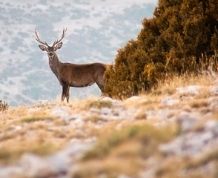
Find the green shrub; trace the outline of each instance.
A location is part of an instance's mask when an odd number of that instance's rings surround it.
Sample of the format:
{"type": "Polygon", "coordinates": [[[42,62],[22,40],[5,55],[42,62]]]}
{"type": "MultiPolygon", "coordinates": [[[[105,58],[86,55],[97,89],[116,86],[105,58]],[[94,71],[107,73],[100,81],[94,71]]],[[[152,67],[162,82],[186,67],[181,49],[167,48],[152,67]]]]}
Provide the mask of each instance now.
{"type": "Polygon", "coordinates": [[[159,0],[158,7],[155,9],[153,18],[149,19],[144,19],[143,23],[143,27],[137,38],[134,40],[129,41],[125,47],[119,50],[115,60],[115,64],[106,71],[105,78],[105,93],[116,98],[123,98],[138,94],[142,91],[148,90],[155,86],[158,81],[165,78],[166,75],[172,74],[197,73],[202,70],[207,70],[210,66],[217,71],[217,63],[218,57],[217,53],[218,49],[218,4],[216,0],[191,0],[193,1],[185,0],[159,0]]]}

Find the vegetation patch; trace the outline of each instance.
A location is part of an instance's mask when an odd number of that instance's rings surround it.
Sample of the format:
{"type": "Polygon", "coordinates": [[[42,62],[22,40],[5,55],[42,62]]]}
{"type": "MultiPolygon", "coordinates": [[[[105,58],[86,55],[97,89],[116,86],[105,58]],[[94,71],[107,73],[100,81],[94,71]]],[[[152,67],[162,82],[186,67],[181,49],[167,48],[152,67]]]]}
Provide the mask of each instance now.
{"type": "Polygon", "coordinates": [[[143,162],[145,160],[149,157],[157,153],[157,149],[159,144],[166,142],[173,138],[177,134],[177,129],[174,127],[160,128],[156,128],[148,124],[139,125],[137,124],[132,126],[129,126],[125,128],[118,130],[112,129],[108,134],[100,136],[99,140],[95,146],[84,155],[80,163],[81,165],[80,169],[76,171],[74,176],[80,178],[87,177],[88,174],[90,178],[97,177],[102,174],[108,177],[116,177],[119,175],[135,175],[138,170],[142,168],[143,162]]]}
{"type": "Polygon", "coordinates": [[[93,158],[101,158],[110,153],[111,150],[115,147],[127,141],[134,140],[136,140],[145,143],[153,140],[154,141],[158,143],[163,142],[169,140],[174,133],[170,128],[167,132],[167,129],[157,129],[154,127],[150,125],[146,125],[140,126],[141,125],[137,125],[133,126],[129,126],[128,128],[121,129],[123,130],[115,131],[113,130],[108,136],[101,138],[97,144],[93,149],[86,153],[83,159],[86,160],[93,158]]]}
{"type": "Polygon", "coordinates": [[[209,106],[209,102],[206,100],[194,100],[196,101],[192,101],[190,104],[191,107],[193,108],[197,108],[208,107],[209,106]]]}
{"type": "Polygon", "coordinates": [[[18,142],[14,142],[14,145],[10,147],[3,146],[0,146],[0,163],[10,163],[16,161],[21,156],[25,153],[32,153],[43,156],[53,153],[59,149],[59,145],[55,143],[48,141],[44,141],[42,142],[38,140],[39,141],[35,140],[31,141],[22,142],[19,144],[18,142]],[[24,145],[21,145],[22,144],[24,145]]]}
{"type": "Polygon", "coordinates": [[[207,177],[208,178],[212,178],[216,177],[218,172],[216,171],[218,166],[218,153],[217,149],[214,149],[207,153],[200,155],[197,157],[190,157],[189,159],[180,157],[173,157],[165,158],[163,157],[160,161],[160,165],[161,165],[158,169],[156,173],[156,177],[154,178],[160,178],[158,177],[165,178],[171,178],[176,177],[187,178],[185,177],[194,178],[203,178],[207,177]],[[212,173],[211,175],[211,171],[207,171],[210,166],[206,166],[209,164],[212,163],[214,167],[215,173],[216,174],[212,173]]]}
{"type": "Polygon", "coordinates": [[[21,123],[29,123],[43,121],[51,121],[55,119],[52,117],[27,117],[20,120],[21,123]]]}
{"type": "Polygon", "coordinates": [[[87,107],[90,108],[99,108],[97,109],[104,108],[111,108],[113,104],[111,101],[107,100],[93,100],[95,101],[91,101],[86,104],[87,107]]]}
{"type": "MultiPolygon", "coordinates": [[[[168,0],[159,0],[158,6],[157,6],[151,19],[144,19],[142,25],[143,27],[138,35],[136,39],[129,41],[126,46],[120,49],[115,59],[115,64],[107,69],[105,76],[105,92],[110,96],[117,98],[125,98],[133,95],[137,95],[145,91],[150,91],[150,89],[157,86],[159,82],[163,81],[170,76],[188,74],[199,74],[205,71],[217,71],[218,63],[218,25],[217,21],[218,13],[218,3],[214,0],[194,0],[190,1],[186,0],[182,1],[168,0]]],[[[167,92],[173,92],[171,89],[167,92]]]]}
{"type": "Polygon", "coordinates": [[[208,163],[212,161],[217,161],[218,164],[218,149],[215,149],[213,150],[208,153],[204,154],[197,158],[191,161],[186,166],[187,169],[193,169],[207,164],[208,163]]]}
{"type": "Polygon", "coordinates": [[[102,117],[96,114],[94,114],[84,119],[87,121],[90,121],[96,123],[97,123],[97,122],[102,120],[102,117]]]}

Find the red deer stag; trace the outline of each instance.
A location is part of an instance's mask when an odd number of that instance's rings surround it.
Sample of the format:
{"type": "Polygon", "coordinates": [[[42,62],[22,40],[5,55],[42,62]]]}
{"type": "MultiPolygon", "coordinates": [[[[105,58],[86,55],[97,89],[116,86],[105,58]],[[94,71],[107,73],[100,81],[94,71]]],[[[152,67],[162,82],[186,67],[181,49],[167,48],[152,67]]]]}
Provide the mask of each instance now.
{"type": "Polygon", "coordinates": [[[63,43],[62,41],[65,35],[66,29],[64,29],[61,38],[54,41],[53,45],[49,46],[46,42],[41,41],[38,34],[36,30],[35,31],[36,41],[40,43],[39,47],[42,51],[46,51],[48,56],[49,62],[50,67],[52,71],[56,76],[62,86],[62,93],[61,100],[64,101],[65,97],[68,103],[69,101],[69,88],[72,87],[84,87],[89,86],[95,83],[97,84],[103,94],[104,86],[104,74],[106,69],[106,65],[101,63],[79,64],[66,63],[62,63],[59,59],[55,51],[61,48],[63,43]]]}

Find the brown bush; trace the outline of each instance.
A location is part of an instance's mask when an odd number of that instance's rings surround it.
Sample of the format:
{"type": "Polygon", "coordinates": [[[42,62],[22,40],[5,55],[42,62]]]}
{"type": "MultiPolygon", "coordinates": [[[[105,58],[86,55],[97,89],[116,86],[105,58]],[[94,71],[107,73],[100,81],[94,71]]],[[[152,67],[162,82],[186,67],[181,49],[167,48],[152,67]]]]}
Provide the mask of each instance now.
{"type": "Polygon", "coordinates": [[[149,19],[144,19],[143,23],[143,27],[137,38],[137,39],[129,41],[125,47],[119,50],[115,60],[115,65],[107,70],[105,77],[106,81],[105,88],[105,92],[112,97],[123,98],[138,94],[142,91],[147,90],[156,85],[158,81],[165,78],[165,75],[172,74],[197,73],[202,70],[207,70],[212,64],[212,68],[216,70],[218,57],[217,55],[218,49],[218,4],[216,0],[185,0],[181,1],[177,0],[159,0],[158,7],[155,9],[153,18],[149,19]]]}

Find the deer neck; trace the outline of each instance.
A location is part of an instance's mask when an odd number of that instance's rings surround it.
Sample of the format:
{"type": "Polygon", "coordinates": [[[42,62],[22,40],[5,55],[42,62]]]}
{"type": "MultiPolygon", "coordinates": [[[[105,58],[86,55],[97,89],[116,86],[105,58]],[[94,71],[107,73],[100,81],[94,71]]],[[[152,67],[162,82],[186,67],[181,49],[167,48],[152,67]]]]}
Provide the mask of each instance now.
{"type": "Polygon", "coordinates": [[[55,55],[51,57],[47,56],[49,57],[49,64],[52,71],[58,78],[59,74],[60,69],[59,71],[61,64],[61,62],[60,62],[58,57],[57,54],[53,54],[55,55]]]}

